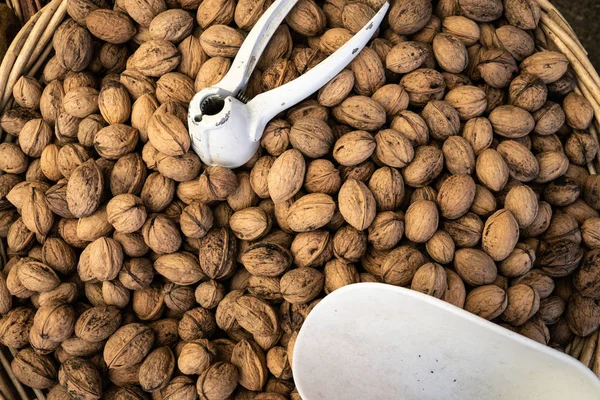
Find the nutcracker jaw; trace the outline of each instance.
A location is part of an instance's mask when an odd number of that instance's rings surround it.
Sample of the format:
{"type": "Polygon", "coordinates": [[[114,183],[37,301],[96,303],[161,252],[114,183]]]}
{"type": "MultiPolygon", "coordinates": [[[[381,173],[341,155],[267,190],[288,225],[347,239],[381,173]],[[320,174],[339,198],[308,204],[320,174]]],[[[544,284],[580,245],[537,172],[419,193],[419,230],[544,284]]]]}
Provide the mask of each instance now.
{"type": "Polygon", "coordinates": [[[193,149],[200,157],[205,164],[236,168],[243,165],[252,158],[258,149],[260,139],[267,123],[278,114],[291,107],[317,91],[346,67],[360,52],[372,37],[385,16],[390,4],[386,2],[365,27],[325,60],[298,78],[272,90],[258,95],[248,102],[244,91],[257,62],[273,34],[286,16],[296,4],[297,0],[276,0],[259,19],[240,48],[229,71],[220,82],[197,93],[189,104],[188,123],[193,149]]]}
{"type": "Polygon", "coordinates": [[[257,152],[260,142],[252,140],[248,134],[248,130],[252,123],[248,106],[234,97],[230,96],[223,98],[216,94],[208,98],[199,93],[190,102],[190,110],[194,107],[198,110],[205,103],[205,107],[211,107],[219,112],[213,115],[204,114],[200,120],[194,115],[190,114],[188,121],[192,147],[205,164],[213,166],[217,165],[229,168],[236,168],[246,163],[257,152]]]}

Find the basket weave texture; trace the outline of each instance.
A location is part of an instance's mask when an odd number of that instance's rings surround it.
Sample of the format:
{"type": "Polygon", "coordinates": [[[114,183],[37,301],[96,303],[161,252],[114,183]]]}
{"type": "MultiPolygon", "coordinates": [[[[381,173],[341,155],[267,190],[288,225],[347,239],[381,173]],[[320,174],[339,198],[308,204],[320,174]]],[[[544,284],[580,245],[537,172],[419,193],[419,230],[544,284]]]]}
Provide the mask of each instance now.
{"type": "Polygon", "coordinates": [[[45,0],[6,0],[6,4],[11,8],[18,19],[23,23],[25,23],[41,9],[47,1],[45,0]]]}
{"type": "MultiPolygon", "coordinates": [[[[21,76],[36,77],[53,51],[52,39],[57,27],[61,24],[67,15],[67,0],[52,0],[42,8],[40,0],[31,1],[7,0],[7,4],[11,7],[19,19],[26,22],[12,43],[0,65],[0,113],[13,108],[12,88],[21,76]]],[[[584,96],[591,104],[595,113],[594,120],[589,131],[598,144],[598,132],[600,132],[600,77],[590,61],[585,50],[572,29],[557,9],[547,0],[536,0],[542,8],[542,14],[539,26],[535,32],[535,37],[538,51],[547,50],[559,51],[568,58],[577,81],[576,92],[584,96]]],[[[0,346],[0,400],[35,399],[46,400],[45,394],[41,390],[26,388],[17,380],[11,370],[10,361],[17,350],[0,346]]],[[[586,338],[576,337],[565,349],[567,353],[578,359],[590,368],[600,377],[600,330],[586,338]]],[[[6,242],[0,239],[0,271],[7,262],[6,242]]],[[[591,174],[596,174],[600,167],[600,151],[595,162],[588,163],[587,168],[591,174]]],[[[15,137],[7,134],[0,129],[0,143],[15,141],[15,137]]]]}

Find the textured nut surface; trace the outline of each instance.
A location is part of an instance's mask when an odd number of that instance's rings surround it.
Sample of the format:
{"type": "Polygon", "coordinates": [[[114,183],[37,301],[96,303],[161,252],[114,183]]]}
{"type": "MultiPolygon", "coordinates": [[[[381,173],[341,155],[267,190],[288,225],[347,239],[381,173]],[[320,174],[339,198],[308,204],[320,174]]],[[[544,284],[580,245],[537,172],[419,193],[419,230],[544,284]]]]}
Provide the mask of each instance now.
{"type": "Polygon", "coordinates": [[[291,367],[295,343],[304,322],[321,299],[344,286],[365,282],[396,285],[425,293],[576,358],[598,373],[596,344],[600,322],[600,177],[594,173],[598,150],[593,127],[596,106],[581,83],[582,70],[560,51],[569,40],[553,38],[546,5],[532,0],[395,0],[377,30],[369,22],[383,5],[383,0],[301,0],[292,5],[282,24],[268,29],[260,56],[240,70],[234,60],[253,29],[274,1],[262,0],[69,0],[58,10],[66,14],[52,32],[51,57],[39,57],[29,76],[11,76],[0,128],[8,134],[0,145],[0,237],[6,245],[0,265],[0,345],[18,350],[11,369],[24,386],[44,389],[49,399],[299,399],[291,367]],[[213,142],[241,106],[280,108],[270,121],[259,121],[255,155],[232,170],[200,158],[197,148],[214,151],[213,142]],[[362,30],[371,31],[368,44],[353,50],[352,59],[307,100],[288,99],[291,90],[362,30]],[[196,93],[218,86],[236,74],[244,75],[243,90],[219,93],[202,106],[203,123],[214,122],[213,129],[194,136],[187,108],[196,93]]]}

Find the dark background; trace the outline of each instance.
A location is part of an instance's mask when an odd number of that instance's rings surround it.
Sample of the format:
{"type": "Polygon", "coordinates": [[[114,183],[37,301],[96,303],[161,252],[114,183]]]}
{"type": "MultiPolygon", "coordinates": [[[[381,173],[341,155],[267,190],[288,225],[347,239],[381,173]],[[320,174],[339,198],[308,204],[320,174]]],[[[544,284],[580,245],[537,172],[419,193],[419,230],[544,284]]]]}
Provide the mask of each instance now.
{"type": "Polygon", "coordinates": [[[579,37],[583,45],[589,53],[589,57],[596,69],[600,69],[600,0],[551,0],[564,16],[571,25],[579,37]]]}

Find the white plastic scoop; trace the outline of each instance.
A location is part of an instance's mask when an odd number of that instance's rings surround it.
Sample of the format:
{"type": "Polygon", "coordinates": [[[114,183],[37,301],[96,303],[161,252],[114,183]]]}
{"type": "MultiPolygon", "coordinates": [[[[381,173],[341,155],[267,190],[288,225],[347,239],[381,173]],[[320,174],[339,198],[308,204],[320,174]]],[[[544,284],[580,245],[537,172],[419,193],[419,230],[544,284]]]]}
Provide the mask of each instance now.
{"type": "Polygon", "coordinates": [[[600,400],[600,379],[576,359],[485,320],[440,300],[411,290],[378,283],[362,283],[343,287],[330,294],[315,307],[304,322],[296,342],[293,357],[294,381],[303,400],[399,399],[406,400],[445,399],[476,400],[495,399],[518,400],[600,400]]]}

